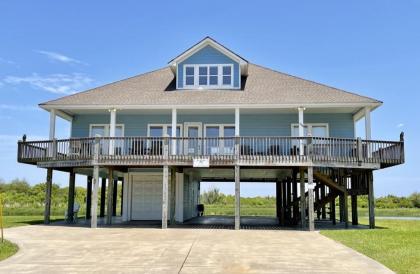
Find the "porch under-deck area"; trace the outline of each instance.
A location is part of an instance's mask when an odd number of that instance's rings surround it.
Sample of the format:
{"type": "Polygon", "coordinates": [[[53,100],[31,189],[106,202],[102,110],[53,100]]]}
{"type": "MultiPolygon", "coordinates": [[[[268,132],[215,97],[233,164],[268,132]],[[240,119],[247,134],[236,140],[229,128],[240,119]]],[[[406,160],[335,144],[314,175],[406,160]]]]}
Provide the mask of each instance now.
{"type": "MultiPolygon", "coordinates": [[[[87,214],[85,220],[78,219],[76,225],[89,225],[93,227],[115,225],[134,227],[183,227],[241,229],[296,229],[301,230],[328,229],[358,226],[357,195],[369,195],[369,226],[374,229],[373,179],[372,170],[362,169],[349,169],[310,167],[238,167],[180,167],[172,166],[140,168],[124,168],[113,166],[114,167],[83,168],[71,169],[69,183],[68,223],[73,225],[74,191],[74,178],[76,173],[86,175],[88,192],[86,207],[87,214]],[[234,214],[229,216],[201,216],[198,206],[200,202],[200,182],[231,182],[235,195],[234,214]],[[270,183],[275,185],[276,207],[274,216],[244,216],[241,212],[241,186],[251,183],[258,184],[270,183]],[[115,186],[119,186],[121,182],[121,216],[116,217],[116,191],[115,186]],[[101,184],[100,194],[94,183],[95,171],[101,184]],[[101,198],[99,213],[94,205],[98,204],[98,194],[101,198]],[[351,215],[348,214],[351,207],[351,215]]],[[[46,205],[45,219],[48,224],[49,205],[46,205]]],[[[52,198],[47,187],[47,197],[52,198]]]]}

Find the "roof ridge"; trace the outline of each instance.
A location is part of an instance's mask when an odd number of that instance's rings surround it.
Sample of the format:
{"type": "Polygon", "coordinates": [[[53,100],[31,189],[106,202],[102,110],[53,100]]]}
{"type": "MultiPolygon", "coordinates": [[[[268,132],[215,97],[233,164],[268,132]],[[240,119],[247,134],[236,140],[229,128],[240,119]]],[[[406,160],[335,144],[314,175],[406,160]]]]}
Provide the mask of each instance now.
{"type": "Polygon", "coordinates": [[[253,65],[257,67],[277,73],[281,74],[294,78],[315,84],[323,86],[329,88],[334,89],[338,91],[345,92],[345,93],[357,96],[371,100],[382,104],[383,102],[379,100],[353,92],[348,91],[338,88],[325,84],[317,82],[313,80],[310,80],[302,78],[298,76],[293,75],[279,71],[260,65],[253,63],[249,63],[249,65],[253,65]]]}
{"type": "Polygon", "coordinates": [[[167,65],[168,66],[163,67],[147,72],[135,75],[119,80],[118,80],[102,85],[82,91],[71,94],[64,96],[48,101],[38,104],[39,106],[48,104],[61,99],[68,98],[85,93],[101,88],[111,85],[138,77],[142,77],[152,73],[154,73],[171,67],[167,65]]]}

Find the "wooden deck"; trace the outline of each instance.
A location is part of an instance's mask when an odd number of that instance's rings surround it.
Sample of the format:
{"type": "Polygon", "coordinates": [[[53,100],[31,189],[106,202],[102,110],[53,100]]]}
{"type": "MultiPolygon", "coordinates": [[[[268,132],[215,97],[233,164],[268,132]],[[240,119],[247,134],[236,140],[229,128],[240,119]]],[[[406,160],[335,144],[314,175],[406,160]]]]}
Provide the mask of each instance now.
{"type": "Polygon", "coordinates": [[[385,141],[337,138],[299,137],[236,137],[216,138],[126,137],[97,137],[95,138],[76,138],[68,139],[22,142],[18,141],[18,162],[36,165],[40,167],[51,168],[90,167],[95,165],[106,166],[161,166],[165,165],[178,166],[193,166],[193,159],[208,159],[210,166],[259,166],[263,167],[296,166],[378,169],[404,163],[404,141],[385,141]],[[95,152],[95,142],[99,150],[95,152]]]}

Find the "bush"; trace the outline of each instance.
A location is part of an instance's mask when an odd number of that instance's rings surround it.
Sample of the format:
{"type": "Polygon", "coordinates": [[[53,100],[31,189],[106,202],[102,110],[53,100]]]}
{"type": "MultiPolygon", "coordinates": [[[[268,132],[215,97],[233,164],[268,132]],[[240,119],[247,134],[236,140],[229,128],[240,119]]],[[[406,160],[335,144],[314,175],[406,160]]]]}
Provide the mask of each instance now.
{"type": "Polygon", "coordinates": [[[409,196],[409,200],[410,200],[413,206],[413,207],[420,208],[420,194],[419,192],[415,192],[409,196]]]}

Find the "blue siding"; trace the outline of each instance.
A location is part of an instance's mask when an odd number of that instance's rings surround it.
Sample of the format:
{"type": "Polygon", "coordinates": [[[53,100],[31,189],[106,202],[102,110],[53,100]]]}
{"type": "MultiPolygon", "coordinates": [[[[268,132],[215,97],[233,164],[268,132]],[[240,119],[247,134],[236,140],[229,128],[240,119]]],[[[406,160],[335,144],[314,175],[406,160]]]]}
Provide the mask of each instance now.
{"type": "MultiPolygon", "coordinates": [[[[242,114],[240,121],[240,134],[243,136],[291,136],[291,124],[298,122],[298,114],[242,114]]],[[[354,128],[352,114],[324,114],[305,114],[305,123],[328,123],[330,137],[354,138],[354,128]]],[[[124,136],[147,136],[147,125],[150,123],[161,124],[171,124],[171,115],[117,115],[117,123],[125,126],[124,136]]],[[[72,127],[72,137],[85,137],[89,136],[89,124],[105,124],[109,123],[109,115],[78,115],[74,117],[72,127]]],[[[191,122],[202,122],[203,124],[234,124],[234,114],[190,115],[178,115],[178,123],[191,122]]]]}
{"type": "Polygon", "coordinates": [[[207,46],[202,49],[191,56],[179,64],[177,68],[178,72],[178,87],[183,88],[183,66],[186,64],[234,64],[233,73],[233,82],[235,88],[239,88],[240,78],[240,71],[239,64],[227,56],[210,46],[207,46]]]}

